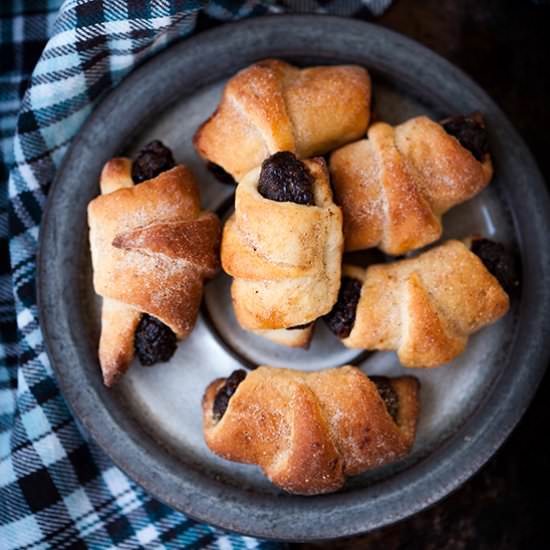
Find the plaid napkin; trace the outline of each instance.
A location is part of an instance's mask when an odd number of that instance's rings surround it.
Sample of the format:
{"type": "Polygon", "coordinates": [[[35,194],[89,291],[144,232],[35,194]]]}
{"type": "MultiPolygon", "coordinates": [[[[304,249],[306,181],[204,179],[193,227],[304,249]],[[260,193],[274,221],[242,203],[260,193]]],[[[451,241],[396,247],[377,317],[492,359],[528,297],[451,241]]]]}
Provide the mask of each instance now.
{"type": "Polygon", "coordinates": [[[35,289],[35,263],[39,225],[48,189],[70,143],[102,95],[113,89],[134,66],[179,38],[190,34],[198,26],[210,26],[213,20],[230,20],[271,11],[309,11],[367,15],[381,13],[392,0],[303,0],[282,2],[171,0],[66,0],[0,1],[0,534],[0,549],[135,548],[276,548],[280,545],[230,534],[194,521],[149,497],[143,490],[127,478],[93,443],[85,440],[61,396],[47,358],[38,322],[35,289]]]}

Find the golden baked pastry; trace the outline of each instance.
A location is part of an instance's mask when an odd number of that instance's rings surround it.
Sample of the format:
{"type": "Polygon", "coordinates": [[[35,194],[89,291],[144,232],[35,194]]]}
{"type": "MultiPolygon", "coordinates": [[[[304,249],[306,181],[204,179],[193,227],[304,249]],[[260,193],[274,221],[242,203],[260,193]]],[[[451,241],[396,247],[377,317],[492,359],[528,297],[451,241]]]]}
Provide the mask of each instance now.
{"type": "Polygon", "coordinates": [[[468,117],[458,117],[437,123],[424,116],[413,118],[395,127],[382,122],[375,123],[369,129],[367,138],[345,146],[332,153],[330,160],[330,169],[337,202],[343,208],[344,220],[345,249],[349,251],[377,247],[389,254],[400,255],[440,239],[442,232],[441,216],[452,207],[473,197],[489,183],[493,172],[483,120],[478,114],[468,117]]]}
{"type": "Polygon", "coordinates": [[[222,238],[221,255],[223,269],[234,278],[231,288],[234,309],[240,325],[245,329],[255,331],[279,343],[295,346],[308,344],[313,326],[304,327],[330,311],[337,298],[340,279],[343,240],[341,211],[333,202],[326,165],[322,158],[300,161],[292,153],[282,152],[274,155],[242,178],[236,190],[235,211],[225,225],[222,238]],[[272,331],[301,326],[285,333],[277,333],[272,331]]]}
{"type": "Polygon", "coordinates": [[[279,60],[269,59],[254,64],[238,73],[227,83],[220,103],[216,111],[198,130],[194,138],[195,147],[202,157],[221,168],[238,180],[272,154],[279,151],[291,151],[301,159],[323,154],[341,145],[360,138],[367,129],[370,112],[371,83],[367,70],[357,66],[331,66],[300,69],[279,60]]]}
{"type": "Polygon", "coordinates": [[[414,442],[419,406],[419,382],[413,377],[386,378],[374,376],[370,379],[357,368],[349,366],[313,372],[306,372],[262,366],[248,373],[236,371],[227,379],[217,379],[208,386],[203,399],[203,426],[206,443],[213,452],[229,460],[260,466],[271,482],[291,493],[309,495],[332,492],[343,486],[345,478],[396,460],[408,453],[414,442]]]}
{"type": "Polygon", "coordinates": [[[397,352],[401,364],[407,367],[437,367],[452,360],[464,351],[470,335],[502,317],[509,309],[509,298],[499,282],[486,268],[481,258],[469,250],[470,243],[451,240],[416,257],[385,264],[373,265],[365,269],[344,265],[342,284],[337,304],[326,318],[328,326],[347,347],[374,350],[393,350],[397,352]]]}
{"type": "Polygon", "coordinates": [[[159,142],[153,142],[144,149],[134,163],[128,158],[116,158],[107,162],[102,171],[100,185],[102,194],[89,203],[88,215],[95,290],[103,299],[99,357],[105,384],[110,387],[127,369],[136,349],[143,364],[151,364],[159,360],[167,360],[175,350],[176,340],[185,338],[194,327],[201,299],[204,280],[214,275],[219,265],[218,255],[220,224],[216,214],[201,210],[197,185],[188,167],[174,164],[170,151],[159,142]]]}

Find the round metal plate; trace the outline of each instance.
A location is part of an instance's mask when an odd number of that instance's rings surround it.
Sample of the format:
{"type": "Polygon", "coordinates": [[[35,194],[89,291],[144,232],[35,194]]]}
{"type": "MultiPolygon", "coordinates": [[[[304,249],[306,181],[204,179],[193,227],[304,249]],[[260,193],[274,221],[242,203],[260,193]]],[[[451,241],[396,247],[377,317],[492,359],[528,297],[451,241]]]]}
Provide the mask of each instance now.
{"type": "Polygon", "coordinates": [[[174,45],[132,73],[93,113],[69,151],[50,193],[41,229],[38,282],[41,322],[49,354],[65,397],[82,424],[115,462],[152,495],[193,517],[232,530],[256,536],[288,540],[319,539],[354,535],[401,519],[441,499],[474,473],[499,447],[524,412],[543,373],[547,361],[550,330],[550,251],[546,242],[550,229],[550,206],[544,183],[527,149],[502,112],[467,76],[433,53],[406,38],[370,24],[324,16],[272,16],[228,25],[174,45]],[[412,372],[422,380],[422,409],[416,446],[406,461],[354,478],[337,494],[306,498],[284,494],[269,484],[255,467],[232,464],[212,455],[202,441],[200,399],[207,382],[247,362],[312,369],[358,361],[366,373],[403,374],[393,354],[383,353],[357,358],[322,329],[318,330],[311,351],[288,351],[241,332],[233,318],[227,295],[228,281],[223,274],[206,286],[203,314],[190,338],[181,344],[172,362],[149,370],[134,365],[120,385],[110,391],[103,386],[97,361],[98,303],[92,288],[86,217],[87,202],[98,193],[98,176],[106,159],[134,151],[151,138],[160,138],[173,148],[177,161],[189,164],[200,180],[203,202],[208,208],[219,209],[232,193],[232,188],[215,182],[193,151],[190,140],[196,128],[214,109],[225,79],[253,61],[275,56],[301,64],[356,63],[372,71],[377,115],[393,124],[419,112],[437,116],[481,110],[487,119],[497,177],[485,192],[445,216],[446,236],[463,237],[475,231],[513,244],[522,254],[524,284],[521,296],[505,319],[473,337],[466,353],[451,365],[430,371],[412,372]]]}

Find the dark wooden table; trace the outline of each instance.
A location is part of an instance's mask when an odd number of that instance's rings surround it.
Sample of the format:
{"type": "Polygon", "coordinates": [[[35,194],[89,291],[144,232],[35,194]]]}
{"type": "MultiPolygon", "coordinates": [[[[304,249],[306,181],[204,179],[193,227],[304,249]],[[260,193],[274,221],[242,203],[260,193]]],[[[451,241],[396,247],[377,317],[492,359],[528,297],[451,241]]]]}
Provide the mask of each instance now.
{"type": "MultiPolygon", "coordinates": [[[[376,22],[412,38],[434,50],[461,68],[478,82],[501,107],[524,138],[535,156],[546,180],[550,183],[550,2],[522,0],[395,0],[394,5],[376,22]]],[[[550,379],[547,375],[527,413],[504,446],[482,470],[457,491],[435,506],[409,519],[358,538],[323,544],[291,545],[302,550],[315,549],[448,550],[486,549],[491,550],[527,550],[550,549],[550,447],[546,422],[550,417],[550,379]]]]}

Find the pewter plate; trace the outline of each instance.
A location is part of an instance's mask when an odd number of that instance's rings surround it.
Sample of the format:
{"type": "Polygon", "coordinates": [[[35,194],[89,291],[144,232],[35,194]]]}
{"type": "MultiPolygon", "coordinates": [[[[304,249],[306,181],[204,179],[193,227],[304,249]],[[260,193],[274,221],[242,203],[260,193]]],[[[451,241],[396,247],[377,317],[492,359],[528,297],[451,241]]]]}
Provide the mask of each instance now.
{"type": "Polygon", "coordinates": [[[195,518],[241,533],[283,540],[304,540],[349,536],[397,521],[437,501],[471,476],[499,447],[524,412],[544,371],[547,359],[550,319],[549,202],[545,186],[529,152],[502,112],[468,77],[429,50],[397,34],[366,23],[323,16],[274,16],[227,25],[173,46],[132,73],[93,113],[71,148],[51,190],[41,230],[38,283],[41,321],[50,357],[65,397],[84,427],[118,465],[155,497],[195,518]],[[98,192],[98,178],[102,165],[113,156],[133,153],[149,140],[158,137],[173,149],[177,161],[188,164],[199,179],[203,204],[225,216],[231,208],[232,187],[218,183],[206,170],[192,148],[191,139],[198,125],[214,110],[226,78],[255,60],[277,56],[301,65],[355,63],[367,67],[372,75],[378,117],[395,124],[421,112],[435,117],[480,110],[486,115],[496,172],[494,182],[475,199],[451,211],[445,218],[445,237],[463,237],[475,232],[511,244],[522,254],[523,290],[504,319],[474,336],[466,352],[451,364],[434,370],[405,371],[392,353],[359,354],[345,348],[319,323],[310,351],[288,350],[241,331],[234,318],[228,292],[230,280],[222,274],[206,286],[202,313],[195,329],[169,363],[148,369],[135,364],[117,387],[108,391],[102,384],[97,357],[99,302],[92,289],[85,206],[98,192]],[[421,411],[416,444],[408,459],[349,480],[344,489],[335,494],[308,498],[291,496],[274,488],[254,466],[237,465],[218,458],[209,451],[202,440],[200,401],[205,387],[214,378],[227,375],[237,367],[262,364],[311,370],[355,363],[367,374],[415,374],[421,381],[421,411]]]}

